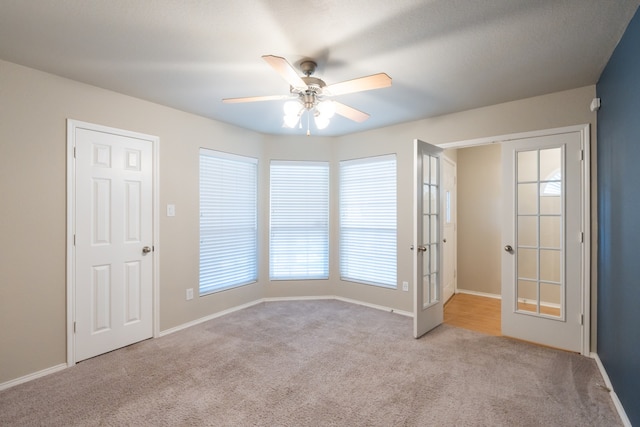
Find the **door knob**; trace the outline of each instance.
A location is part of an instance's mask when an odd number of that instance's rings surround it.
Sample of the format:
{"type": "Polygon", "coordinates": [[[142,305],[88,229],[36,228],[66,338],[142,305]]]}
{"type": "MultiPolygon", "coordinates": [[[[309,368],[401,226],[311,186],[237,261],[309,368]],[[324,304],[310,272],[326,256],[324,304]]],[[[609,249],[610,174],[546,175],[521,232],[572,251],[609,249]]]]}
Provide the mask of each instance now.
{"type": "Polygon", "coordinates": [[[426,252],[427,250],[428,249],[424,246],[418,246],[418,248],[417,248],[419,252],[426,252]]]}
{"type": "Polygon", "coordinates": [[[145,254],[147,254],[151,252],[152,251],[151,247],[147,246],[144,246],[142,249],[142,253],[145,254]]]}
{"type": "Polygon", "coordinates": [[[510,245],[506,245],[504,248],[505,251],[510,253],[513,252],[513,247],[510,245]]]}

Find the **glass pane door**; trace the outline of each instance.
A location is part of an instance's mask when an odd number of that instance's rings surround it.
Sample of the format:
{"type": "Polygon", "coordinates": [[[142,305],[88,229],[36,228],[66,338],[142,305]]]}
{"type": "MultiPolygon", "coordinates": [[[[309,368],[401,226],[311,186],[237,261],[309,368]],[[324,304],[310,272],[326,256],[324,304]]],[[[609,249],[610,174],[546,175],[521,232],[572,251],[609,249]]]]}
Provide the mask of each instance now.
{"type": "Polygon", "coordinates": [[[564,153],[561,147],[523,151],[517,152],[516,157],[516,223],[516,312],[546,317],[564,318],[565,313],[564,304],[565,285],[564,274],[564,256],[563,239],[565,215],[564,190],[564,153]]]}
{"type": "Polygon", "coordinates": [[[441,157],[442,149],[418,140],[414,140],[415,147],[414,170],[415,209],[414,218],[414,244],[411,249],[414,256],[414,284],[414,337],[418,338],[442,323],[443,315],[441,267],[443,262],[441,250],[441,232],[442,228],[441,203],[441,157]]]}
{"type": "Polygon", "coordinates": [[[440,300],[439,279],[439,259],[440,207],[439,158],[428,154],[423,154],[422,205],[422,228],[423,232],[422,241],[423,255],[422,264],[423,307],[427,307],[432,304],[436,303],[440,300]]]}

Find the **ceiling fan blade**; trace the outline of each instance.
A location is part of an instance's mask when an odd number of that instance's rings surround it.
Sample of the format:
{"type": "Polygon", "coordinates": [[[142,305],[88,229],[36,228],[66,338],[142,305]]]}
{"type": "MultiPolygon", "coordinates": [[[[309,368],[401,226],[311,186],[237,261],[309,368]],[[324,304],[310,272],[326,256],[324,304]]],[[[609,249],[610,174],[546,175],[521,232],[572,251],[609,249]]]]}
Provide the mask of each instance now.
{"type": "Polygon", "coordinates": [[[326,86],[323,91],[328,93],[333,96],[357,92],[382,88],[391,86],[393,80],[385,73],[379,73],[373,75],[354,79],[326,86]]]}
{"type": "Polygon", "coordinates": [[[279,100],[286,99],[290,98],[290,95],[274,95],[270,96],[258,96],[250,97],[230,98],[226,98],[221,101],[224,103],[236,103],[255,102],[262,101],[279,100]]]}
{"type": "Polygon", "coordinates": [[[339,102],[333,101],[336,108],[335,112],[340,115],[356,122],[360,123],[366,121],[370,116],[366,113],[358,110],[352,107],[346,105],[339,102]]]}
{"type": "Polygon", "coordinates": [[[280,57],[271,55],[265,55],[261,57],[279,74],[293,87],[299,90],[304,90],[308,87],[303,80],[285,58],[280,57]]]}

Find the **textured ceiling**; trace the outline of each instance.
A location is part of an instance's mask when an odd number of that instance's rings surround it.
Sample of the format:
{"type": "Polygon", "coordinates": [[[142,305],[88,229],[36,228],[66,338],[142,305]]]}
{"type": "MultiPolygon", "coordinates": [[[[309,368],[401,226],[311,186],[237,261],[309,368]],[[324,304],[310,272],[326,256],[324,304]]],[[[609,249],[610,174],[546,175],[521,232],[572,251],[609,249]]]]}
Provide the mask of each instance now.
{"type": "Polygon", "coordinates": [[[293,134],[307,130],[282,128],[282,100],[247,104],[222,104],[221,98],[288,94],[289,85],[260,58],[266,54],[286,57],[296,68],[302,59],[313,58],[319,65],[316,75],[330,84],[383,71],[393,78],[393,87],[339,97],[335,99],[372,115],[365,123],[355,123],[336,115],[327,129],[312,134],[339,135],[597,83],[604,67],[640,2],[640,0],[330,0],[309,2],[297,0],[0,0],[0,59],[6,60],[264,133],[293,134]]]}

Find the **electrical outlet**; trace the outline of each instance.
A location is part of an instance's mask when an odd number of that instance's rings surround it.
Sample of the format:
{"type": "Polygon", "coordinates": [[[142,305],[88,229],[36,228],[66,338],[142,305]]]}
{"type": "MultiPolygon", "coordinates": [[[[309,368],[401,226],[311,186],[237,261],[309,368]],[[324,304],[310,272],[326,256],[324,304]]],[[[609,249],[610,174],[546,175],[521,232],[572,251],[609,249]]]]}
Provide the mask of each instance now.
{"type": "Polygon", "coordinates": [[[186,291],[186,300],[192,300],[193,298],[193,288],[188,288],[186,291]]]}
{"type": "Polygon", "coordinates": [[[409,285],[407,281],[403,281],[402,283],[402,287],[403,291],[408,291],[409,289],[409,285]]]}

